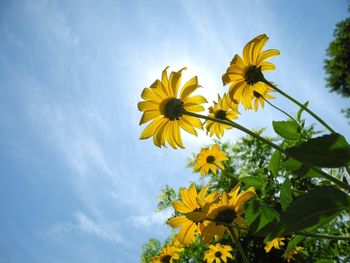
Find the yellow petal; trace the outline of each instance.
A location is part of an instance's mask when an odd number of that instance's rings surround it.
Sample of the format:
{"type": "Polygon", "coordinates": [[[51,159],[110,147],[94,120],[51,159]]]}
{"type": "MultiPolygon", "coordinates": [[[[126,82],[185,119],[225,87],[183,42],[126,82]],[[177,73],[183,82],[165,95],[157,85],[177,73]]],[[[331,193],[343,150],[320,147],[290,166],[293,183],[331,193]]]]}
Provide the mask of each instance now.
{"type": "Polygon", "coordinates": [[[178,216],[173,218],[172,218],[168,220],[168,224],[169,223],[171,227],[176,228],[181,227],[184,223],[188,221],[189,220],[185,217],[187,216],[178,216]]]}
{"type": "Polygon", "coordinates": [[[144,130],[140,136],[140,139],[146,139],[154,135],[157,129],[164,119],[165,118],[160,117],[152,121],[144,130]]]}
{"type": "Polygon", "coordinates": [[[265,61],[260,64],[261,68],[261,71],[266,72],[264,71],[268,71],[275,70],[275,66],[274,64],[270,62],[265,61]]]}
{"type": "Polygon", "coordinates": [[[168,66],[163,70],[162,75],[162,83],[164,87],[167,92],[168,96],[170,96],[171,92],[170,94],[169,86],[169,82],[167,74],[167,69],[170,67],[168,66]]]}
{"type": "Polygon", "coordinates": [[[185,223],[184,224],[178,234],[178,238],[180,242],[186,245],[190,244],[193,240],[197,229],[197,225],[190,221],[189,221],[185,223]]]}
{"type": "Polygon", "coordinates": [[[177,127],[173,127],[172,132],[173,130],[173,137],[175,142],[179,147],[184,148],[185,148],[182,141],[181,134],[180,130],[178,126],[179,126],[178,122],[174,122],[173,126],[175,126],[177,127]]]}
{"type": "Polygon", "coordinates": [[[145,90],[144,88],[141,94],[141,97],[145,100],[149,100],[158,101],[162,99],[157,93],[153,92],[153,90],[149,88],[145,88],[145,90]]]}
{"type": "Polygon", "coordinates": [[[235,206],[238,208],[247,201],[252,198],[256,195],[255,188],[251,187],[249,187],[246,191],[242,192],[241,193],[237,195],[237,198],[235,202],[235,206]]]}
{"type": "Polygon", "coordinates": [[[172,204],[175,210],[180,213],[188,213],[193,211],[193,209],[182,202],[175,200],[171,202],[173,203],[172,204]]]}
{"type": "Polygon", "coordinates": [[[138,107],[139,111],[152,111],[159,110],[159,103],[152,101],[142,101],[138,103],[138,107]]]}
{"type": "Polygon", "coordinates": [[[180,116],[179,123],[180,127],[189,133],[193,134],[193,135],[197,136],[197,132],[196,131],[193,127],[185,118],[181,117],[180,116]]]}
{"type": "Polygon", "coordinates": [[[194,91],[199,87],[198,82],[197,76],[194,77],[190,79],[190,80],[186,82],[182,89],[180,93],[180,99],[182,100],[186,98],[194,91]]]}
{"type": "Polygon", "coordinates": [[[200,95],[195,95],[197,96],[188,97],[182,100],[184,104],[184,107],[188,106],[201,104],[206,103],[207,103],[207,101],[204,97],[200,95]]]}
{"type": "Polygon", "coordinates": [[[255,44],[252,52],[253,62],[255,64],[257,63],[259,56],[262,50],[262,49],[266,43],[269,38],[265,35],[267,34],[262,34],[255,38],[255,44]]]}
{"type": "Polygon", "coordinates": [[[177,97],[178,91],[180,85],[181,79],[181,74],[182,70],[184,70],[187,68],[183,68],[177,72],[171,72],[169,78],[169,85],[170,97],[177,97]]]}
{"type": "Polygon", "coordinates": [[[257,65],[261,65],[259,64],[266,60],[272,57],[280,54],[280,52],[278,50],[274,49],[268,49],[270,50],[266,50],[260,53],[259,59],[257,61],[257,65]]]}
{"type": "Polygon", "coordinates": [[[139,125],[142,125],[144,123],[148,122],[148,121],[153,119],[159,116],[160,116],[160,112],[158,111],[145,111],[142,116],[140,121],[139,125]]]}
{"type": "Polygon", "coordinates": [[[199,118],[185,115],[183,115],[182,118],[186,121],[192,126],[199,129],[203,129],[203,127],[201,121],[200,122],[199,118]]]}

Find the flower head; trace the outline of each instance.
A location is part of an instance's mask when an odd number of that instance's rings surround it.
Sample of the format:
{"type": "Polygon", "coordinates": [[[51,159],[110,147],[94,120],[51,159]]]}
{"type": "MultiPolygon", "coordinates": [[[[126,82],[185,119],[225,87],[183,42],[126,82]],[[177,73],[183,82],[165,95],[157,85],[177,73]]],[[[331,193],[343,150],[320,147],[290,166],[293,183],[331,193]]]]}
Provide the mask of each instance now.
{"type": "Polygon", "coordinates": [[[189,244],[193,242],[196,234],[199,233],[198,223],[199,223],[205,218],[205,214],[202,212],[202,208],[207,204],[209,204],[215,201],[218,194],[214,192],[208,195],[207,194],[208,187],[202,188],[198,193],[195,185],[193,183],[188,189],[184,188],[180,188],[180,193],[181,201],[173,201],[172,204],[176,212],[183,214],[169,219],[168,223],[175,228],[181,228],[177,236],[178,241],[183,244],[189,244]],[[186,215],[192,212],[192,217],[189,219],[186,215]]]}
{"type": "MultiPolygon", "coordinates": [[[[209,115],[210,117],[214,117],[223,120],[229,120],[238,119],[237,115],[239,114],[238,109],[238,104],[234,103],[228,98],[227,94],[224,94],[222,98],[218,94],[218,102],[214,102],[214,106],[209,107],[209,115]]],[[[224,129],[229,129],[233,128],[231,126],[216,122],[209,120],[205,120],[205,124],[207,131],[212,137],[215,134],[219,139],[224,133],[224,129]]]]}
{"type": "Polygon", "coordinates": [[[143,112],[140,122],[140,125],[149,121],[152,121],[144,130],[139,139],[146,139],[152,136],[154,144],[159,147],[166,146],[167,141],[175,150],[177,146],[184,148],[181,137],[180,128],[181,128],[194,135],[197,136],[197,131],[193,128],[203,129],[201,121],[198,118],[182,114],[185,110],[194,113],[204,111],[202,104],[207,102],[203,96],[198,95],[189,97],[199,86],[198,81],[196,76],[185,83],[178,97],[178,91],[180,86],[182,70],[186,69],[184,68],[177,72],[171,72],[168,78],[167,67],[162,73],[162,79],[154,82],[150,87],[143,90],[141,97],[145,100],[138,103],[138,109],[143,112]]]}
{"type": "Polygon", "coordinates": [[[206,252],[203,259],[207,261],[207,263],[221,263],[222,261],[226,263],[227,262],[227,258],[229,258],[233,259],[233,257],[231,253],[232,249],[232,247],[228,245],[222,245],[219,243],[218,243],[214,245],[209,245],[209,249],[206,252]]]}
{"type": "Polygon", "coordinates": [[[223,83],[225,85],[230,84],[229,95],[232,100],[239,100],[247,110],[252,108],[251,101],[251,97],[254,91],[258,91],[261,95],[268,87],[265,83],[261,82],[264,78],[262,72],[273,70],[275,69],[275,65],[269,62],[264,61],[274,56],[279,55],[279,50],[273,49],[262,51],[263,48],[268,39],[267,35],[263,34],[256,37],[245,45],[243,50],[242,57],[238,55],[235,55],[226,72],[222,77],[223,83]]]}
{"type": "Polygon", "coordinates": [[[257,111],[260,102],[261,107],[264,108],[264,104],[265,100],[270,99],[276,98],[272,96],[268,93],[275,91],[269,87],[267,87],[264,91],[260,93],[256,91],[253,91],[253,94],[252,98],[254,102],[254,111],[257,111]]]}
{"type": "Polygon", "coordinates": [[[240,188],[240,184],[237,184],[231,191],[230,193],[223,193],[223,194],[218,202],[216,202],[209,206],[208,211],[206,217],[207,220],[203,222],[201,232],[201,239],[204,244],[208,244],[215,237],[220,240],[223,236],[226,230],[226,224],[235,224],[240,227],[245,227],[245,222],[242,216],[244,212],[243,205],[247,201],[255,196],[255,189],[252,187],[248,188],[246,191],[239,193],[240,188]]]}
{"type": "Polygon", "coordinates": [[[209,171],[209,170],[215,175],[217,172],[217,167],[223,170],[224,170],[224,167],[221,162],[224,161],[228,160],[228,158],[225,152],[220,150],[220,149],[219,145],[215,144],[210,148],[203,148],[197,156],[194,167],[195,172],[196,171],[200,170],[200,172],[201,176],[208,175],[209,171]]]}
{"type": "Polygon", "coordinates": [[[171,263],[174,261],[172,260],[176,260],[180,259],[180,257],[179,253],[184,250],[184,249],[178,246],[171,244],[164,246],[161,250],[158,256],[155,256],[151,258],[151,263],[171,263]]]}
{"type": "Polygon", "coordinates": [[[292,249],[285,255],[283,255],[283,257],[288,263],[296,259],[293,257],[298,254],[302,251],[303,251],[304,248],[299,246],[296,246],[296,247],[292,249]]]}
{"type": "Polygon", "coordinates": [[[286,239],[282,237],[282,238],[277,237],[277,238],[274,239],[266,243],[266,244],[264,248],[267,254],[268,253],[270,252],[272,248],[279,249],[280,249],[282,248],[280,247],[285,245],[283,241],[284,240],[286,239]]]}

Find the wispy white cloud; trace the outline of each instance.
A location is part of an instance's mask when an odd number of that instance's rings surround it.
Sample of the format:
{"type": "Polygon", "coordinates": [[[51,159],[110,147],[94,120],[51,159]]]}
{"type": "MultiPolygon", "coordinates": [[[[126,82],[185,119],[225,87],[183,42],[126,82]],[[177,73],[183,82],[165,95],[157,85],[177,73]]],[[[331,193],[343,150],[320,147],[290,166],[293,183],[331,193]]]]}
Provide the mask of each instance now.
{"type": "Polygon", "coordinates": [[[38,233],[39,236],[48,238],[52,240],[64,240],[73,237],[77,235],[87,235],[106,241],[118,244],[122,244],[126,245],[128,243],[119,233],[119,224],[115,222],[111,223],[100,223],[95,221],[79,210],[75,212],[74,216],[75,222],[63,222],[57,223],[45,229],[41,229],[38,233]]]}
{"type": "Polygon", "coordinates": [[[130,220],[135,227],[138,228],[147,228],[154,227],[154,225],[164,225],[167,219],[172,215],[173,211],[171,209],[167,209],[159,212],[153,212],[136,216],[134,216],[130,217],[130,220]]]}

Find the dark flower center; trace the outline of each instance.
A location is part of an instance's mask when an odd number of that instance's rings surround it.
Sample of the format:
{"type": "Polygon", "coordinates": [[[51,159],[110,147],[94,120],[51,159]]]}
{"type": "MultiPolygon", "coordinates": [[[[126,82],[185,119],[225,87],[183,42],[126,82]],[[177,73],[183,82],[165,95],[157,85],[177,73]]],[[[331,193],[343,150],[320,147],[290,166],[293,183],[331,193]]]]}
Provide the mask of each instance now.
{"type": "Polygon", "coordinates": [[[258,68],[255,66],[254,66],[249,67],[249,68],[245,74],[245,81],[246,81],[248,85],[253,85],[258,82],[262,80],[263,79],[263,75],[260,67],[258,68]]]}
{"type": "Polygon", "coordinates": [[[226,111],[222,110],[218,110],[215,114],[215,118],[222,119],[220,120],[225,120],[226,118],[226,111]]]}
{"type": "Polygon", "coordinates": [[[220,251],[216,251],[218,252],[215,252],[215,257],[217,258],[221,258],[222,254],[220,251]]]}
{"type": "Polygon", "coordinates": [[[254,97],[258,98],[262,97],[262,95],[256,91],[253,91],[253,93],[254,97]]]}
{"type": "Polygon", "coordinates": [[[229,224],[231,224],[234,219],[235,219],[236,215],[235,211],[231,209],[227,209],[222,211],[215,217],[215,221],[221,222],[229,224]]]}
{"type": "Polygon", "coordinates": [[[206,162],[210,164],[214,163],[215,159],[215,157],[211,155],[209,155],[208,157],[207,155],[206,162]]]}
{"type": "Polygon", "coordinates": [[[170,255],[165,255],[167,256],[164,256],[161,260],[162,263],[170,263],[171,257],[170,255]]]}
{"type": "Polygon", "coordinates": [[[176,119],[177,121],[182,116],[183,108],[183,103],[180,99],[174,98],[172,98],[166,102],[164,109],[164,116],[172,121],[176,119]]]}

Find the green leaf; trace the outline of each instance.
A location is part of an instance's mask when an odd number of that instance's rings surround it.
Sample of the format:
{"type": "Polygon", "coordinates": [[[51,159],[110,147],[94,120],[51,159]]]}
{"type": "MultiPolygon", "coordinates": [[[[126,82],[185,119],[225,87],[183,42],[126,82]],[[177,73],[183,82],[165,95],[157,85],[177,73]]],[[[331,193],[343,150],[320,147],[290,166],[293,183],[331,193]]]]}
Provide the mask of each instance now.
{"type": "Polygon", "coordinates": [[[249,226],[250,230],[253,232],[257,232],[266,226],[271,222],[274,220],[278,220],[279,218],[279,213],[274,209],[263,203],[259,203],[258,201],[254,200],[247,202],[245,206],[245,217],[246,221],[249,226]]]}
{"type": "Polygon", "coordinates": [[[239,179],[248,187],[254,187],[258,189],[262,188],[265,184],[266,183],[266,179],[264,177],[250,176],[248,177],[244,177],[239,179]]]}
{"type": "Polygon", "coordinates": [[[293,140],[298,140],[300,136],[298,129],[299,128],[298,124],[292,121],[273,121],[273,128],[276,133],[282,137],[286,139],[293,140]]]}
{"type": "Polygon", "coordinates": [[[327,223],[342,211],[350,208],[350,198],[343,192],[332,186],[324,186],[311,191],[308,193],[299,197],[293,201],[281,217],[275,232],[272,236],[283,236],[315,226],[321,226],[327,223]]]}
{"type": "Polygon", "coordinates": [[[280,197],[282,209],[285,211],[293,200],[291,189],[291,183],[289,179],[287,178],[286,178],[281,187],[280,197]]]}
{"type": "MultiPolygon", "coordinates": [[[[297,121],[301,122],[300,121],[301,119],[301,115],[304,110],[303,108],[300,108],[297,114],[297,121]]],[[[302,105],[306,108],[307,108],[307,107],[309,103],[309,101],[308,101],[302,105]]]]}
{"type": "Polygon", "coordinates": [[[288,245],[285,251],[282,256],[282,257],[285,256],[295,247],[302,241],[305,239],[305,236],[297,235],[295,236],[290,240],[292,241],[289,241],[288,245]]]}
{"type": "Polygon", "coordinates": [[[299,161],[303,163],[311,166],[332,168],[337,167],[347,166],[350,162],[350,147],[343,136],[339,134],[332,134],[314,138],[313,138],[303,143],[293,147],[286,149],[287,154],[299,161]]]}
{"type": "Polygon", "coordinates": [[[301,168],[302,167],[302,163],[298,161],[293,158],[288,158],[287,160],[281,163],[281,167],[284,168],[285,168],[291,171],[295,171],[301,168]]]}
{"type": "Polygon", "coordinates": [[[282,162],[280,166],[290,171],[299,176],[301,176],[307,178],[324,178],[321,174],[307,167],[300,162],[296,160],[293,158],[287,158],[289,159],[283,162],[282,162]]]}
{"type": "Polygon", "coordinates": [[[273,153],[273,154],[270,161],[269,166],[269,168],[271,172],[274,176],[277,176],[280,165],[281,156],[281,152],[277,150],[273,153]]]}

